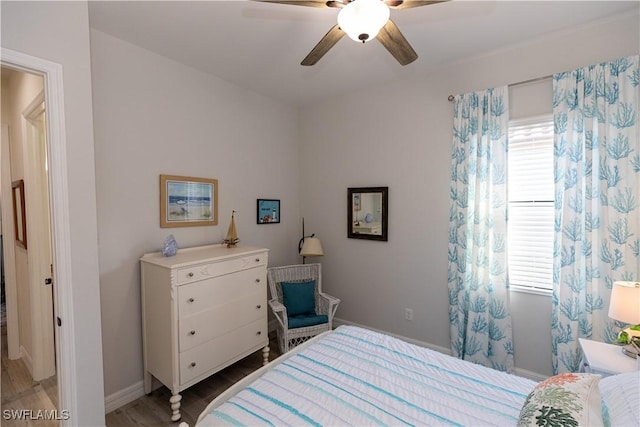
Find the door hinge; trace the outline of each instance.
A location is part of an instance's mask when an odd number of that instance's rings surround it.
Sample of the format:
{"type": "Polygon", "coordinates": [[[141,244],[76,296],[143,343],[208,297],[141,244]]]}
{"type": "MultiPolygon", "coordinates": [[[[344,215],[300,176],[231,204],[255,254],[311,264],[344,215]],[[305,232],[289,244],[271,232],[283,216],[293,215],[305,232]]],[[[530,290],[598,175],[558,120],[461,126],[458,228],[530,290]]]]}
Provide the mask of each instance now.
{"type": "Polygon", "coordinates": [[[46,278],[45,281],[45,285],[51,285],[53,281],[52,282],[52,278],[46,278]]]}

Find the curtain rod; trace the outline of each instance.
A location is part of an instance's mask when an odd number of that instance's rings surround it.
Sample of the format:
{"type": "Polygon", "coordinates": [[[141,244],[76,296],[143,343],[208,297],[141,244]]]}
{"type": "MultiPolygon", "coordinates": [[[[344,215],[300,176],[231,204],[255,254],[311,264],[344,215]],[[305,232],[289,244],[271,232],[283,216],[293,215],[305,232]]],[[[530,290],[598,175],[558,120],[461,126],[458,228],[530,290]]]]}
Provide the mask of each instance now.
{"type": "MultiPolygon", "coordinates": [[[[536,82],[545,80],[550,79],[554,76],[552,75],[548,75],[540,77],[526,80],[514,83],[509,84],[508,87],[514,87],[528,84],[536,82]]],[[[449,95],[447,99],[451,102],[455,99],[455,95],[449,95]]]]}

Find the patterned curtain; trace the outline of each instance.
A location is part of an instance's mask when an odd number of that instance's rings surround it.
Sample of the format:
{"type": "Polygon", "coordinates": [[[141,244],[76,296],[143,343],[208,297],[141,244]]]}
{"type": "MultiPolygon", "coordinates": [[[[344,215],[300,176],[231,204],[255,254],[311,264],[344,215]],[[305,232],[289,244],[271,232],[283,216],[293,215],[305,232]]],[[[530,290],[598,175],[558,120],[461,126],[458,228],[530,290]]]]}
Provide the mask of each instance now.
{"type": "Polygon", "coordinates": [[[513,352],[511,322],[508,306],[506,239],[507,190],[506,186],[507,160],[508,92],[506,86],[481,92],[477,92],[456,96],[454,103],[454,133],[451,163],[450,215],[448,255],[449,259],[448,278],[452,351],[456,357],[508,372],[513,371],[513,352]]]}
{"type": "Polygon", "coordinates": [[[580,356],[578,338],[582,337],[607,342],[614,341],[619,329],[607,315],[612,284],[617,280],[638,281],[640,270],[640,128],[638,124],[639,86],[638,55],[554,75],[553,92],[555,135],[555,231],[553,287],[552,344],[554,372],[577,372],[580,356]]]}

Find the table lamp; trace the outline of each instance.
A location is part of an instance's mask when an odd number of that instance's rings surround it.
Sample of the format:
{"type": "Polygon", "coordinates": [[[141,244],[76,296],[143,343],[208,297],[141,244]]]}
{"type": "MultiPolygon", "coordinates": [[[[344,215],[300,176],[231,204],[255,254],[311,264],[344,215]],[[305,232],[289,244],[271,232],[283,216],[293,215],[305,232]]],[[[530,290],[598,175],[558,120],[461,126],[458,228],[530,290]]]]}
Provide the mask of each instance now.
{"type": "MultiPolygon", "coordinates": [[[[640,325],[640,282],[616,281],[613,286],[611,296],[608,316],[613,319],[634,326],[640,325]]],[[[622,335],[627,334],[629,345],[623,347],[622,350],[625,355],[636,358],[639,352],[637,345],[633,343],[634,338],[640,339],[640,330],[635,330],[628,327],[619,333],[622,335]]]]}

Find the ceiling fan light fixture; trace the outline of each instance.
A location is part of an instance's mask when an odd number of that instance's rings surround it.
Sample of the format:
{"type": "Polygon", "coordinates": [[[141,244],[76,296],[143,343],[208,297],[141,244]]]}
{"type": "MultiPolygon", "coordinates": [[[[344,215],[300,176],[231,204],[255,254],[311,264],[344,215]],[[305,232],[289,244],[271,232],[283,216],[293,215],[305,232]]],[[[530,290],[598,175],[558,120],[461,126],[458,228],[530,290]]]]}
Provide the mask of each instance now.
{"type": "Polygon", "coordinates": [[[390,11],[388,6],[381,0],[354,0],[341,9],[337,19],[339,27],[354,41],[365,42],[375,38],[379,31],[388,22],[390,15],[390,11]]]}

